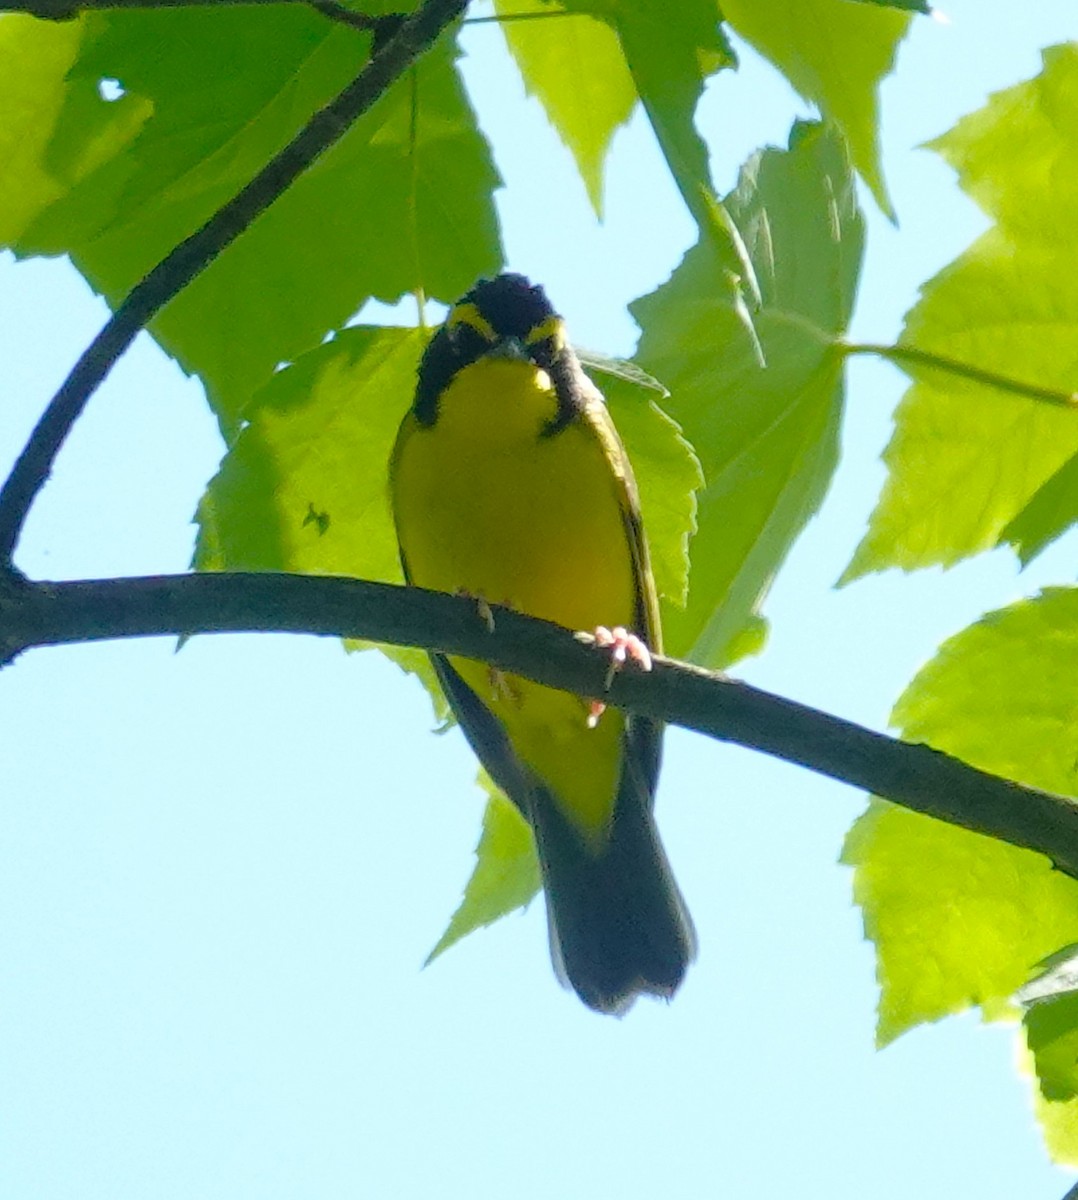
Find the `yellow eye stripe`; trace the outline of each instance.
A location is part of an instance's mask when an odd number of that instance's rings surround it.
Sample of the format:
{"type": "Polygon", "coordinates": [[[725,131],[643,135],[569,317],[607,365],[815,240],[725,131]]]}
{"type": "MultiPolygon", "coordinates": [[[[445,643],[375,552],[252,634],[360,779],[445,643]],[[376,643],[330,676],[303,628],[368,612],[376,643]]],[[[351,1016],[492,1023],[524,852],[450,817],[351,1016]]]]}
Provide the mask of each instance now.
{"type": "Polygon", "coordinates": [[[447,328],[452,329],[462,325],[467,325],[474,329],[487,341],[493,343],[498,340],[497,335],[493,327],[473,302],[458,303],[450,312],[446,321],[447,328]]]}
{"type": "Polygon", "coordinates": [[[532,346],[550,338],[555,350],[561,350],[565,343],[564,323],[559,316],[552,315],[531,329],[526,338],[526,344],[532,346]]]}
{"type": "MultiPolygon", "coordinates": [[[[499,340],[499,336],[494,327],[473,302],[463,302],[454,306],[446,319],[446,326],[450,329],[467,326],[473,329],[485,340],[493,344],[499,340]]],[[[561,318],[555,315],[551,315],[529,330],[524,340],[528,346],[535,346],[545,341],[550,340],[555,351],[562,349],[566,343],[564,324],[561,318]]]]}

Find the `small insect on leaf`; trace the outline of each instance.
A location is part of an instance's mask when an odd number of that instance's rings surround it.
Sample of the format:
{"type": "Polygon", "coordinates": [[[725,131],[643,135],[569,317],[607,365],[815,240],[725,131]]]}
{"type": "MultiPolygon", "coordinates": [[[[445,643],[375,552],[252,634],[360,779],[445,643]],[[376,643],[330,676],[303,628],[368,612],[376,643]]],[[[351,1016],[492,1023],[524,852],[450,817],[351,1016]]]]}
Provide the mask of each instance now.
{"type": "Polygon", "coordinates": [[[320,536],[324,535],[328,530],[330,523],[330,516],[328,512],[315,509],[313,503],[309,502],[308,509],[302,523],[302,528],[312,524],[316,525],[320,536]]]}

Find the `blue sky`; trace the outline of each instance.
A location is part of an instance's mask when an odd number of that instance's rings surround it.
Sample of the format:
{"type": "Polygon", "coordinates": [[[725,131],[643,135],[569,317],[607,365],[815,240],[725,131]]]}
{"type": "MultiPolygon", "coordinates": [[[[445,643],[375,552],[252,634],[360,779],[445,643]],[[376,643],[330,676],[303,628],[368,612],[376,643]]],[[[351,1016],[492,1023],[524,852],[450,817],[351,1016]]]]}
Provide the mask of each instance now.
{"type": "MultiPolygon", "coordinates": [[[[36,1200],[108,1198],[473,1197],[778,1195],[1061,1200],[1072,1177],[1046,1163],[1008,1030],[965,1017],[910,1034],[880,1054],[873,1051],[874,967],[837,853],[863,798],[849,789],[740,749],[671,731],[659,801],[660,826],[700,932],[701,956],[673,1005],[641,1003],[621,1022],[593,1015],[554,982],[541,904],[474,937],[421,971],[469,873],[482,805],[471,756],[457,732],[437,737],[423,692],[377,655],[350,656],[315,638],[196,638],[178,655],[166,640],[29,653],[0,678],[7,786],[0,827],[0,1194],[36,1200]]],[[[881,729],[894,699],[941,639],[998,605],[1073,575],[1074,537],[1063,540],[1024,575],[1001,553],[943,572],[873,578],[833,591],[883,477],[878,458],[903,381],[891,367],[860,360],[851,364],[844,460],[824,510],[797,546],[765,607],[773,629],[766,652],[736,670],[750,681],[881,729]]],[[[496,28],[469,30],[465,73],[508,186],[499,203],[510,266],[543,280],[579,343],[616,354],[633,348],[626,302],[662,281],[694,234],[641,121],[617,138],[610,166],[606,225],[597,228],[565,152],[515,78],[496,28]]],[[[30,575],[59,578],[184,570],[190,556],[193,507],[222,450],[199,391],[143,336],[94,399],[31,518],[19,560],[30,575]]],[[[1071,0],[1020,6],[962,0],[947,6],[951,24],[919,19],[883,92],[884,163],[900,223],[895,229],[866,200],[870,244],[853,337],[892,340],[919,286],[985,227],[940,160],[917,147],[996,90],[1037,73],[1040,49],[1075,33],[1071,0]]],[[[104,319],[104,309],[64,261],[15,263],[0,258],[0,348],[6,379],[0,454],[11,459],[54,386],[104,319]]],[[[742,70],[711,85],[698,114],[722,191],[755,145],[784,142],[792,117],[809,111],[747,50],[742,70]]]]}

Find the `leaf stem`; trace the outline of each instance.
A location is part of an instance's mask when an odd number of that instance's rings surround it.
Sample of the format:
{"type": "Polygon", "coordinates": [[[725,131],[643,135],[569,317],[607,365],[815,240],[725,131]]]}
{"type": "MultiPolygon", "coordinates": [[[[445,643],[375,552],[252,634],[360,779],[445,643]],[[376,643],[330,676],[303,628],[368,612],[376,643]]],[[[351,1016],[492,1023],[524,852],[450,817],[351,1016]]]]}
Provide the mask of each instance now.
{"type": "Polygon", "coordinates": [[[593,16],[586,11],[576,9],[569,11],[562,9],[552,9],[546,12],[509,13],[467,18],[463,23],[467,25],[474,25],[491,23],[498,24],[566,17],[593,16]]]}
{"type": "Polygon", "coordinates": [[[83,354],[48,405],[0,491],[0,562],[10,563],[28,512],[50,473],[57,454],[89,398],[140,331],[172,299],[267,209],[310,164],[345,135],[352,125],[463,11],[468,0],[426,0],[375,52],[357,76],[330,103],[313,115],[306,125],[259,173],[192,235],[177,246],[135,286],[83,354]]]}
{"type": "Polygon", "coordinates": [[[870,355],[880,357],[900,365],[907,363],[930,367],[955,376],[973,381],[1008,393],[1070,409],[1078,408],[1078,392],[1069,392],[1027,383],[944,356],[903,344],[839,343],[839,348],[845,356],[870,355]]]}

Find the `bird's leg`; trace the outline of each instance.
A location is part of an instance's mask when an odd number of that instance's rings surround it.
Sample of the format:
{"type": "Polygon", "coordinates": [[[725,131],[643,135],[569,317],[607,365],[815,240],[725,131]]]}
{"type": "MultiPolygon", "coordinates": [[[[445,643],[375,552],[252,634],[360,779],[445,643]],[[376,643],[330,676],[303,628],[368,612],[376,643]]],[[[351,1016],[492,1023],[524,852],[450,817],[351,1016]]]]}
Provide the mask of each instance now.
{"type": "Polygon", "coordinates": [[[489,634],[495,633],[495,622],[492,610],[487,600],[481,596],[475,597],[477,609],[479,615],[486,625],[489,634]]]}
{"type": "Polygon", "coordinates": [[[495,623],[493,614],[489,601],[480,593],[475,593],[466,588],[457,588],[453,594],[461,597],[474,600],[478,614],[486,626],[489,633],[495,633],[495,623]]]}
{"type": "MultiPolygon", "coordinates": [[[[619,625],[611,629],[604,626],[597,626],[593,634],[596,646],[610,650],[610,664],[604,682],[604,691],[608,691],[617,672],[630,660],[642,670],[649,672],[652,668],[652,658],[646,643],[639,637],[619,625]]],[[[589,704],[587,723],[589,728],[595,728],[606,707],[604,701],[592,700],[589,704]]]]}
{"type": "MultiPolygon", "coordinates": [[[[516,704],[520,702],[520,695],[505,672],[491,665],[488,669],[488,678],[491,690],[491,696],[494,701],[507,701],[516,704]]],[[[455,594],[474,600],[478,614],[492,635],[495,631],[495,621],[490,602],[482,593],[475,593],[465,588],[458,588],[455,594]]],[[[502,600],[502,606],[511,607],[508,600],[502,600]]]]}

